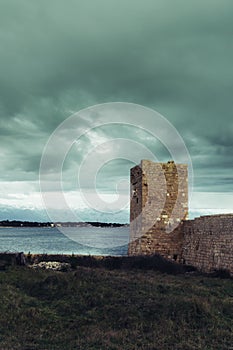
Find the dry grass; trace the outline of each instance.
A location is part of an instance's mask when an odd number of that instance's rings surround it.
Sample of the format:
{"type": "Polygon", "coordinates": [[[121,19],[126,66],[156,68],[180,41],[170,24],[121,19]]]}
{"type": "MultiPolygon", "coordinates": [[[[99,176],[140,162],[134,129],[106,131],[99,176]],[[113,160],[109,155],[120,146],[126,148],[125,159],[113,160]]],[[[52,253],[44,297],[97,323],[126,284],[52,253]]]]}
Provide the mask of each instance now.
{"type": "Polygon", "coordinates": [[[213,278],[199,275],[183,274],[176,276],[149,270],[128,269],[124,270],[77,266],[75,270],[71,272],[34,271],[26,267],[12,267],[0,272],[0,291],[1,295],[0,314],[0,349],[96,349],[151,350],[155,349],[190,350],[198,349],[205,350],[231,350],[233,342],[233,281],[229,279],[213,278]]]}

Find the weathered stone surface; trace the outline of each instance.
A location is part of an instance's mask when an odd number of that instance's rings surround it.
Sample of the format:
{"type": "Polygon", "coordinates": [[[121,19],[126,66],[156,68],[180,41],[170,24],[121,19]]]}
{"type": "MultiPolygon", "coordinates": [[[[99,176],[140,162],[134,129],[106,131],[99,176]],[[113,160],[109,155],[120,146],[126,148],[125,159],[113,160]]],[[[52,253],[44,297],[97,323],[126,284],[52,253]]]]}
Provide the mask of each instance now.
{"type": "Polygon", "coordinates": [[[55,270],[53,271],[67,271],[71,269],[71,265],[69,263],[53,261],[44,261],[28,266],[34,269],[55,270]]]}
{"type": "Polygon", "coordinates": [[[170,162],[165,164],[161,163],[156,163],[146,160],[142,160],[140,165],[131,169],[131,195],[130,218],[130,241],[128,249],[128,255],[147,255],[157,253],[167,258],[192,265],[205,272],[222,269],[227,270],[233,275],[233,214],[205,216],[191,220],[187,220],[188,214],[188,172],[187,165],[170,162]]]}
{"type": "Polygon", "coordinates": [[[164,163],[156,163],[146,160],[142,160],[140,165],[131,169],[131,199],[130,222],[130,242],[128,251],[129,255],[160,253],[163,257],[179,259],[181,252],[181,243],[180,232],[173,232],[182,220],[186,219],[188,214],[188,179],[187,165],[179,164],[178,165],[173,162],[164,163]]]}
{"type": "Polygon", "coordinates": [[[193,265],[204,272],[210,272],[214,270],[228,270],[233,276],[233,214],[226,214],[224,215],[214,215],[201,217],[185,222],[183,226],[183,238],[182,259],[185,264],[193,265]]]}

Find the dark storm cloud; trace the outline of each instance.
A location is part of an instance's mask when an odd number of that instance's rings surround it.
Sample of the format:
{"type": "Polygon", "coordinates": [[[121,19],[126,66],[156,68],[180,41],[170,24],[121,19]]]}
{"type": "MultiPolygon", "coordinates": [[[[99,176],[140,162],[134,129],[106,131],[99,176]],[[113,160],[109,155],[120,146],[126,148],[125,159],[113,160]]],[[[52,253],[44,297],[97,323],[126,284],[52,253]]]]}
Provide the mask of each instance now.
{"type": "MultiPolygon", "coordinates": [[[[218,190],[229,190],[229,180],[232,168],[233,105],[232,101],[233,81],[233,26],[232,22],[233,2],[229,0],[218,1],[214,0],[195,1],[177,0],[120,1],[106,0],[92,1],[70,0],[66,1],[52,0],[31,1],[27,0],[0,0],[0,114],[1,138],[0,143],[6,151],[5,167],[11,155],[11,167],[16,169],[10,176],[14,179],[26,173],[30,173],[32,178],[38,176],[39,158],[46,140],[55,127],[73,112],[93,104],[114,101],[124,101],[133,102],[154,108],[164,115],[178,130],[186,142],[193,160],[197,186],[208,185],[203,179],[204,173],[210,176],[219,168],[218,179],[209,182],[209,191],[218,183],[218,190]]],[[[126,130],[123,137],[132,137],[133,133],[126,130]]],[[[108,169],[107,178],[111,176],[108,169]]]]}

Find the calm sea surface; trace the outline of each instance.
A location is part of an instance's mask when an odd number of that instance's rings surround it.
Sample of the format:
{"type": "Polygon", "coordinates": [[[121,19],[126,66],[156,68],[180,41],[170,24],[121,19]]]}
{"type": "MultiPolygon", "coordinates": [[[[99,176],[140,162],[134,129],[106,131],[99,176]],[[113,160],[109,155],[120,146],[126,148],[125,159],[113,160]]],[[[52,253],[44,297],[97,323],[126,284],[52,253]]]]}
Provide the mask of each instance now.
{"type": "Polygon", "coordinates": [[[129,227],[110,228],[88,227],[72,227],[62,228],[63,233],[56,228],[47,227],[43,228],[42,227],[28,228],[24,227],[4,228],[0,227],[0,252],[20,252],[29,253],[66,254],[101,255],[127,255],[127,246],[129,239],[129,227]]]}

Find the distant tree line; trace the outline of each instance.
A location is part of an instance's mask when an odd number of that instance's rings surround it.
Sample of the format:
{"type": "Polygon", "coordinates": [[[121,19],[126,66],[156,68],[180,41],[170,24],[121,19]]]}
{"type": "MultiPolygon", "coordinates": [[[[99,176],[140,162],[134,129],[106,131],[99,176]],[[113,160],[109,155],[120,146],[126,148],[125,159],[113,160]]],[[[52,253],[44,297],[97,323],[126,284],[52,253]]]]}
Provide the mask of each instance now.
{"type": "Polygon", "coordinates": [[[7,227],[41,227],[46,227],[51,226],[51,223],[49,222],[38,222],[24,221],[12,220],[14,221],[6,220],[2,220],[4,221],[0,221],[0,226],[7,227]]]}
{"type": "Polygon", "coordinates": [[[111,223],[95,222],[88,222],[86,223],[96,227],[118,227],[125,226],[124,224],[116,223],[111,223]]]}
{"type": "Polygon", "coordinates": [[[47,222],[39,222],[12,220],[14,221],[6,220],[2,220],[4,221],[0,221],[0,226],[3,227],[54,227],[58,226],[71,227],[84,226],[89,225],[97,227],[115,227],[128,226],[127,224],[113,223],[93,222],[61,222],[57,223],[47,222]]]}

